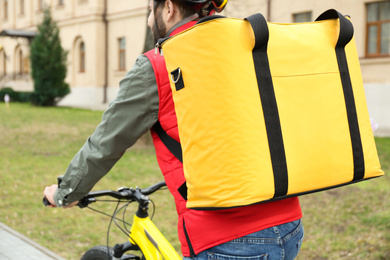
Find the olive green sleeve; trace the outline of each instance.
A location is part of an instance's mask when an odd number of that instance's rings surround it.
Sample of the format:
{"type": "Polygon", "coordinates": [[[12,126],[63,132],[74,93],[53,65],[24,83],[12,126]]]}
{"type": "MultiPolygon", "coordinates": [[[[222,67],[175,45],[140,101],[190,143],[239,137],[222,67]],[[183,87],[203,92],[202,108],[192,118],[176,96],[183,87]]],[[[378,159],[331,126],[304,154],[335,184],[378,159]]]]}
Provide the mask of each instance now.
{"type": "Polygon", "coordinates": [[[102,120],[94,132],[75,156],[71,162],[63,176],[58,177],[59,188],[57,190],[54,197],[57,206],[64,206],[78,200],[88,193],[99,180],[108,173],[117,161],[121,158],[125,151],[135,143],[137,139],[147,132],[157,121],[159,104],[158,91],[156,81],[151,63],[146,56],[140,55],[132,68],[120,82],[120,86],[118,94],[116,98],[109,106],[102,116],[102,120]]]}

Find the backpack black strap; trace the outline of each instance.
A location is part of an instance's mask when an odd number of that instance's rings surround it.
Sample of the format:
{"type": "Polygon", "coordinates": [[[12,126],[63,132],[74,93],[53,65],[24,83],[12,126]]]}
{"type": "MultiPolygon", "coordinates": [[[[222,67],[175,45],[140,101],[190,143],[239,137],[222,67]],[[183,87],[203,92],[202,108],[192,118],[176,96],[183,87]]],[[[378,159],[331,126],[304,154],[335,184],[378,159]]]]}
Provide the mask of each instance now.
{"type": "Polygon", "coordinates": [[[159,137],[160,139],[167,148],[179,161],[183,163],[182,156],[182,151],[180,143],[178,142],[166,133],[166,132],[162,127],[159,121],[157,121],[153,127],[153,128],[159,137]]]}
{"type": "MultiPolygon", "coordinates": [[[[183,163],[182,156],[182,151],[181,144],[174,139],[166,133],[166,132],[162,127],[159,121],[157,121],[153,127],[154,130],[160,139],[167,148],[179,161],[183,163]]],[[[187,189],[186,182],[184,182],[178,189],[179,194],[182,196],[184,200],[187,200],[187,189]]]]}
{"type": "Polygon", "coordinates": [[[354,176],[353,181],[364,179],[365,170],[364,157],[358,120],[353,90],[345,51],[345,47],[352,39],[354,32],[353,26],[350,20],[334,9],[331,9],[326,11],[315,20],[319,21],[331,19],[339,19],[340,27],[339,37],[335,48],[340,74],[344,95],[348,120],[354,163],[354,176]]]}
{"type": "Polygon", "coordinates": [[[256,76],[257,78],[259,91],[264,117],[269,146],[274,178],[275,190],[274,197],[281,197],[286,195],[288,191],[288,175],[286,158],[277,103],[274,90],[274,87],[270,70],[267,52],[269,33],[267,22],[262,14],[258,13],[246,18],[251,25],[255,36],[255,45],[252,52],[256,76]]]}

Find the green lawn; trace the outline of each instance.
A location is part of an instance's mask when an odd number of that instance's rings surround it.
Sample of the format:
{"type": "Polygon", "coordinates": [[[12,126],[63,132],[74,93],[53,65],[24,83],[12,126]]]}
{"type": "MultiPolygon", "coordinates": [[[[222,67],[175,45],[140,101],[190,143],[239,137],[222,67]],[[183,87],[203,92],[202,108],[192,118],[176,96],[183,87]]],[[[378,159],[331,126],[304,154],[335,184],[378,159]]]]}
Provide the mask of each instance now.
{"type": "MultiPolygon", "coordinates": [[[[24,104],[11,104],[7,110],[4,103],[0,103],[0,186],[0,221],[67,259],[79,259],[83,252],[93,245],[105,244],[109,219],[86,209],[75,208],[66,210],[46,208],[42,206],[42,191],[45,186],[56,182],[56,177],[64,172],[69,162],[100,121],[102,112],[67,108],[39,108],[24,104]]],[[[304,214],[305,240],[298,259],[390,259],[390,177],[387,175],[380,178],[341,188],[301,197],[301,203],[304,214]]],[[[130,149],[108,175],[94,189],[114,189],[124,186],[137,186],[144,187],[162,180],[155,158],[153,146],[138,143],[134,148],[130,149]]],[[[178,250],[180,246],[176,237],[176,212],[169,192],[164,190],[151,197],[156,205],[155,223],[178,250]]],[[[376,141],[383,169],[390,173],[390,138],[377,138],[376,141]]],[[[110,236],[110,243],[125,242],[126,238],[117,231],[111,231],[110,236]]],[[[114,205],[96,205],[96,207],[111,212],[114,205]]]]}

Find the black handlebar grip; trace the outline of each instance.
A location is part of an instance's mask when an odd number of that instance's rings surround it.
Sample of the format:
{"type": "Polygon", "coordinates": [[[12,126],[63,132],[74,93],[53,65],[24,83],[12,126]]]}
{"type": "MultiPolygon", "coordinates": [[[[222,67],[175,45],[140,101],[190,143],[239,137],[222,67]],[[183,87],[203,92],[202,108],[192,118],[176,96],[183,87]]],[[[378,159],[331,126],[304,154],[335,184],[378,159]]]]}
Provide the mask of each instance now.
{"type": "Polygon", "coordinates": [[[43,203],[45,206],[49,206],[52,205],[45,196],[44,198],[43,196],[43,203]]]}

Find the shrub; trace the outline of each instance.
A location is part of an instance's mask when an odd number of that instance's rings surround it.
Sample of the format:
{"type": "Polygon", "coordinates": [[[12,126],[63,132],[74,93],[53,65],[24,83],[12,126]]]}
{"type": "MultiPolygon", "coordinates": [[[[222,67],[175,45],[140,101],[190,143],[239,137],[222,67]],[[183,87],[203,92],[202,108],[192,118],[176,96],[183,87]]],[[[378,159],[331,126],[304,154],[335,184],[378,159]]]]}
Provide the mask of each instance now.
{"type": "Polygon", "coordinates": [[[4,97],[7,93],[9,95],[12,102],[22,102],[24,103],[31,102],[32,94],[32,92],[29,92],[15,91],[11,88],[10,87],[6,87],[1,89],[0,90],[0,101],[4,102],[4,97]]]}

